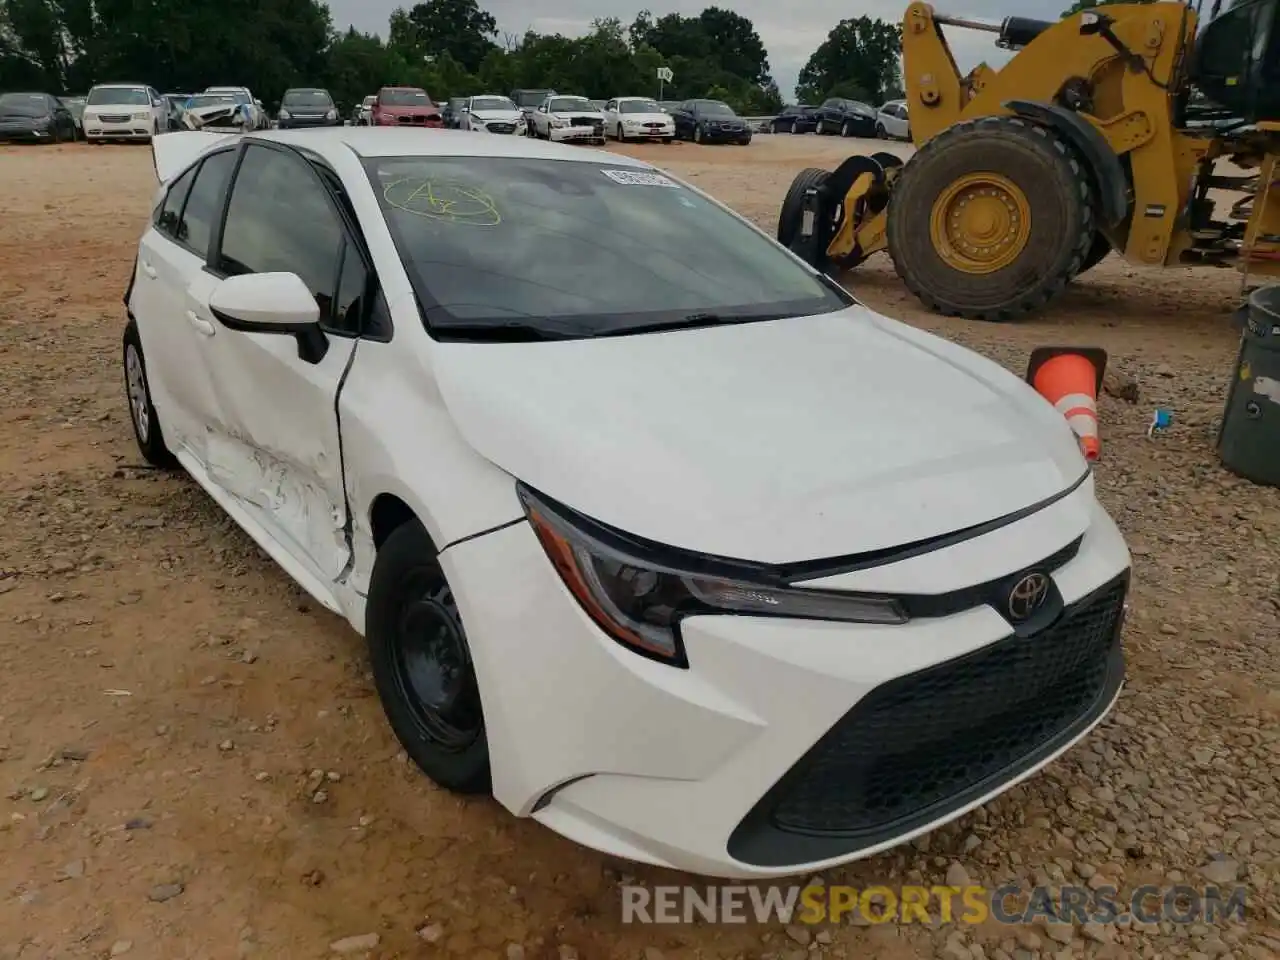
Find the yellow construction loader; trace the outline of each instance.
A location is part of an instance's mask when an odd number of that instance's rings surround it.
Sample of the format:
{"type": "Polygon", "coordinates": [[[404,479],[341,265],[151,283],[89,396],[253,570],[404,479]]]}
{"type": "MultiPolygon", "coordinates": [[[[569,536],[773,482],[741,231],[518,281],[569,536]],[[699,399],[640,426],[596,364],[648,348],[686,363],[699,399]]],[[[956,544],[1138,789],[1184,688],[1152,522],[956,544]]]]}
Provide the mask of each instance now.
{"type": "Polygon", "coordinates": [[[1076,276],[1115,249],[1129,263],[1143,265],[1233,265],[1248,279],[1280,275],[1280,170],[1280,0],[1237,0],[1221,13],[1218,0],[1201,26],[1200,9],[1174,2],[1104,5],[1052,23],[1013,16],[995,25],[943,16],[923,1],[910,4],[902,22],[903,58],[911,137],[918,150],[905,163],[889,153],[852,156],[834,170],[806,169],[796,177],[782,205],[778,239],[820,270],[846,269],[887,248],[898,274],[928,308],[949,315],[994,321],[1015,320],[1040,309],[1076,276]],[[998,70],[982,64],[961,76],[942,31],[946,25],[995,32],[997,46],[1017,52],[998,70]]]}

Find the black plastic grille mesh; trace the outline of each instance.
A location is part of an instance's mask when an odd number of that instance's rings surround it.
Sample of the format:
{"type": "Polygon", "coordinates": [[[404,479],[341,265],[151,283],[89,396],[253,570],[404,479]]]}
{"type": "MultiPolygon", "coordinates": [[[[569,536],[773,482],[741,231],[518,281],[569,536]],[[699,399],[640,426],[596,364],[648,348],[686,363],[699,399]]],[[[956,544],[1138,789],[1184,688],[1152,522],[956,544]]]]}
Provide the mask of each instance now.
{"type": "Polygon", "coordinates": [[[1070,610],[1052,627],[1029,639],[1009,638],[969,655],[890,682],[872,691],[821,740],[779,788],[771,817],[776,827],[788,832],[850,836],[882,832],[900,820],[915,818],[932,806],[942,805],[1023,761],[1088,713],[1107,686],[1113,656],[1119,656],[1116,628],[1122,613],[1127,584],[1120,582],[1070,610]]]}

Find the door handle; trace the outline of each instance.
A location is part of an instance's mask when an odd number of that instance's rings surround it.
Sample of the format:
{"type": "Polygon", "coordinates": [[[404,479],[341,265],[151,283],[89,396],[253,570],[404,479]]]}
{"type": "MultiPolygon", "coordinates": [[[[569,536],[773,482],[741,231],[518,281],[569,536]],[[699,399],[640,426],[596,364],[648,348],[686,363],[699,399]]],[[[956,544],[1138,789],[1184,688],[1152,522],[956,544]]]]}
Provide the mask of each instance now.
{"type": "Polygon", "coordinates": [[[212,337],[215,333],[215,328],[212,322],[200,317],[193,310],[186,310],[186,317],[193,327],[201,334],[207,337],[212,337]]]}
{"type": "Polygon", "coordinates": [[[148,261],[141,261],[141,266],[143,271],[146,276],[153,279],[157,277],[157,271],[148,261]]]}

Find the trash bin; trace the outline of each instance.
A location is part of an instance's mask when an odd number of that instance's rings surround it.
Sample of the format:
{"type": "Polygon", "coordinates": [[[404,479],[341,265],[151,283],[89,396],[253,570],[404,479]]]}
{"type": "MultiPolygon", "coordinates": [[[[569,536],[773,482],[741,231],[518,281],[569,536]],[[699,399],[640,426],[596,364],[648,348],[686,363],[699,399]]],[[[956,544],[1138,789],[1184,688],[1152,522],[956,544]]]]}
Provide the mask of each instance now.
{"type": "Polygon", "coordinates": [[[1280,487],[1280,285],[1272,285],[1255,290],[1249,297],[1246,321],[1218,436],[1218,453],[1225,467],[1238,475],[1260,484],[1280,487]]]}

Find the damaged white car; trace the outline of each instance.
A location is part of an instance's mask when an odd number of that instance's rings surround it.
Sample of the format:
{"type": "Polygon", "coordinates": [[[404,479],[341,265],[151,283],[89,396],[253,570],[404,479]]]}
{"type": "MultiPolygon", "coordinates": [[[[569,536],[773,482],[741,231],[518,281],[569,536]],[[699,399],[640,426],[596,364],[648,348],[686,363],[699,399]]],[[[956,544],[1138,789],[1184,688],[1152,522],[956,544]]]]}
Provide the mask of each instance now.
{"type": "Polygon", "coordinates": [[[256,106],[248,96],[226,92],[206,93],[191,96],[182,107],[182,124],[187,130],[216,132],[245,133],[258,129],[260,124],[256,106]]]}
{"type": "Polygon", "coordinates": [[[409,756],[442,787],[491,794],[510,811],[612,855],[723,877],[810,874],[882,850],[953,820],[1034,773],[1088,733],[1113,706],[1125,675],[1121,632],[1131,564],[1123,539],[1096,498],[1092,473],[1065,418],[1016,375],[958,345],[875,314],[758,229],[700,191],[636,159],[513,136],[434,136],[417,129],[337,127],[233,136],[178,131],[153,142],[160,186],[131,281],[122,350],[131,420],[142,455],[154,465],[180,465],[312,596],[366,637],[375,683],[389,722],[409,756]]]}

